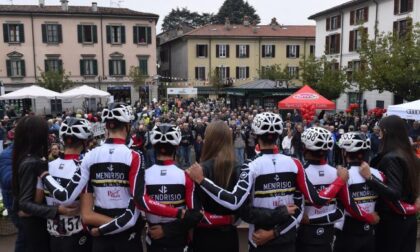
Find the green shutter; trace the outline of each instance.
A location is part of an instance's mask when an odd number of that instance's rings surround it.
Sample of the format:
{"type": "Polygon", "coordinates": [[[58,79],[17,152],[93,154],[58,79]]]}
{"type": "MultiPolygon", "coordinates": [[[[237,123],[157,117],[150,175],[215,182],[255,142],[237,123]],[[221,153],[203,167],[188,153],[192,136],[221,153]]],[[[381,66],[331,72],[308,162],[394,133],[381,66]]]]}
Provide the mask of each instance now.
{"type": "Polygon", "coordinates": [[[98,42],[97,31],[97,26],[95,25],[92,26],[93,38],[93,43],[97,43],[98,42]]]}
{"type": "Polygon", "coordinates": [[[4,42],[7,43],[9,42],[9,28],[8,24],[3,24],[3,32],[4,42]]]}
{"type": "Polygon", "coordinates": [[[275,45],[272,45],[272,58],[275,58],[275,45]]]}
{"type": "Polygon", "coordinates": [[[23,24],[19,24],[19,35],[20,41],[18,42],[23,43],[25,42],[24,30],[24,26],[23,24]]]}
{"type": "Polygon", "coordinates": [[[47,43],[47,29],[46,24],[42,24],[42,41],[43,43],[47,43]]]}
{"type": "Polygon", "coordinates": [[[78,43],[83,43],[82,29],[82,25],[78,25],[77,27],[78,43]]]}
{"type": "Polygon", "coordinates": [[[148,60],[147,58],[143,58],[141,59],[140,60],[140,70],[143,75],[148,75],[148,60]]]}
{"type": "Polygon", "coordinates": [[[21,68],[21,76],[26,76],[26,74],[25,61],[24,60],[20,60],[21,68]]]}
{"type": "Polygon", "coordinates": [[[57,26],[58,42],[61,43],[63,42],[62,27],[61,23],[60,25],[59,23],[57,26]]]}
{"type": "Polygon", "coordinates": [[[111,26],[107,25],[109,26],[106,26],[106,35],[107,43],[110,44],[111,42],[111,26]]]}
{"type": "Polygon", "coordinates": [[[44,60],[44,72],[48,72],[49,69],[48,60],[44,60]]]}
{"type": "Polygon", "coordinates": [[[98,74],[98,67],[97,60],[96,59],[91,61],[93,61],[93,72],[96,77],[98,74]]]}
{"type": "Polygon", "coordinates": [[[108,61],[109,65],[109,75],[112,76],[114,75],[113,62],[113,60],[110,60],[108,61]]]}
{"type": "Polygon", "coordinates": [[[125,76],[126,74],[126,64],[125,60],[121,60],[121,75],[125,76]]]}
{"type": "Polygon", "coordinates": [[[84,65],[84,61],[82,58],[80,61],[80,75],[83,76],[85,75],[84,68],[85,70],[84,65]]]}
{"type": "Polygon", "coordinates": [[[138,34],[138,28],[139,27],[135,26],[133,28],[133,42],[134,44],[138,44],[139,43],[138,34]]]}
{"type": "Polygon", "coordinates": [[[6,60],[7,75],[9,77],[11,77],[12,73],[11,66],[11,60],[6,60]]]}
{"type": "Polygon", "coordinates": [[[152,36],[151,27],[147,27],[147,34],[146,32],[147,40],[147,44],[152,44],[152,36]]]}
{"type": "Polygon", "coordinates": [[[59,71],[63,71],[63,64],[62,60],[57,60],[58,62],[58,67],[59,71]]]}
{"type": "Polygon", "coordinates": [[[126,43],[126,39],[125,26],[121,26],[121,43],[124,44],[126,43]]]}

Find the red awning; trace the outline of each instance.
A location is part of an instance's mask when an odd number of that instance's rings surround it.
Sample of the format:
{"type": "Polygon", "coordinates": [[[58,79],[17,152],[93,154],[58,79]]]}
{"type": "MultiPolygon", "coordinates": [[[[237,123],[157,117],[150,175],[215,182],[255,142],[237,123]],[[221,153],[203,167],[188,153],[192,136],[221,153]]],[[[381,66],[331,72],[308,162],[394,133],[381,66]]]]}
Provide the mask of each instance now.
{"type": "Polygon", "coordinates": [[[319,94],[307,85],[306,85],[292,95],[278,103],[278,108],[283,109],[299,109],[303,106],[307,104],[311,105],[314,104],[316,109],[329,110],[335,110],[336,108],[335,103],[327,99],[319,94]]]}

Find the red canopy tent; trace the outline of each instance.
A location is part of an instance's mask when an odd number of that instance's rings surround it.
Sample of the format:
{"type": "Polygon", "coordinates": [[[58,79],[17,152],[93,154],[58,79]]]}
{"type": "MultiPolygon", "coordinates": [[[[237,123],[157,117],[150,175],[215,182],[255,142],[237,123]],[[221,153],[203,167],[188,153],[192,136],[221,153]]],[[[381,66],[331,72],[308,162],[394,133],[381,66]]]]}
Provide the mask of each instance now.
{"type": "Polygon", "coordinates": [[[306,84],[305,86],[287,98],[283,100],[278,103],[278,108],[283,109],[299,109],[306,105],[315,105],[315,109],[330,110],[336,110],[336,106],[335,103],[327,99],[319,94],[306,84]]]}

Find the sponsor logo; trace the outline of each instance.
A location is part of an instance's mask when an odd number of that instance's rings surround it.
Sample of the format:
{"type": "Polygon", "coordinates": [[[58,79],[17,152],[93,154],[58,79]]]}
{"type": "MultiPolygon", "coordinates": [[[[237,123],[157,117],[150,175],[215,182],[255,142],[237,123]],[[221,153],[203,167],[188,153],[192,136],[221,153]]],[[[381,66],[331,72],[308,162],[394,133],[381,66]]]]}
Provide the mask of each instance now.
{"type": "Polygon", "coordinates": [[[277,173],[276,176],[274,178],[275,181],[279,181],[280,179],[279,175],[277,173]]]}
{"type": "Polygon", "coordinates": [[[407,109],[406,112],[408,114],[416,115],[420,114],[420,110],[414,109],[407,109]]]}
{"type": "Polygon", "coordinates": [[[324,171],[319,171],[319,175],[320,177],[324,177],[325,174],[324,171]]]}
{"type": "Polygon", "coordinates": [[[316,230],[316,234],[319,236],[323,235],[325,232],[324,228],[319,228],[316,230]]]}
{"type": "Polygon", "coordinates": [[[82,236],[79,240],[78,244],[79,242],[79,246],[80,244],[81,246],[85,244],[87,240],[87,237],[86,236],[82,236]]]}
{"type": "Polygon", "coordinates": [[[166,176],[167,174],[167,170],[161,170],[160,176],[161,175],[162,176],[166,176]]]}
{"type": "Polygon", "coordinates": [[[129,241],[134,239],[136,235],[135,231],[134,233],[131,233],[128,240],[129,241]]]}
{"type": "Polygon", "coordinates": [[[159,190],[159,192],[163,194],[167,193],[167,187],[166,186],[162,186],[159,190]]]}
{"type": "Polygon", "coordinates": [[[109,150],[109,154],[113,154],[115,150],[114,148],[110,149],[109,150]]]}
{"type": "Polygon", "coordinates": [[[248,173],[246,172],[242,172],[240,175],[240,179],[244,180],[248,177],[248,173]]]}
{"type": "Polygon", "coordinates": [[[369,224],[365,224],[364,226],[364,230],[367,231],[371,230],[370,229],[370,225],[369,224]]]}
{"type": "Polygon", "coordinates": [[[368,185],[364,185],[363,188],[365,191],[369,191],[370,189],[368,185]]]}
{"type": "Polygon", "coordinates": [[[183,199],[182,194],[159,194],[157,195],[151,195],[151,198],[153,198],[153,200],[160,202],[165,201],[163,202],[180,201],[183,199]]]}
{"type": "Polygon", "coordinates": [[[280,189],[287,189],[292,188],[292,182],[290,181],[286,181],[282,182],[268,183],[263,185],[263,189],[264,191],[280,189]]]}
{"type": "Polygon", "coordinates": [[[116,199],[120,198],[120,190],[116,189],[114,190],[109,190],[108,193],[108,197],[113,198],[111,199],[116,199]]]}
{"type": "Polygon", "coordinates": [[[56,182],[61,185],[61,181],[62,182],[60,178],[56,178],[56,182]]]}
{"type": "Polygon", "coordinates": [[[60,164],[59,167],[60,171],[61,170],[64,168],[64,164],[60,164]]]}
{"type": "Polygon", "coordinates": [[[95,174],[95,178],[98,180],[106,180],[110,179],[119,180],[125,180],[125,175],[124,173],[106,172],[100,172],[95,174]]]}
{"type": "Polygon", "coordinates": [[[114,169],[112,164],[110,164],[107,168],[108,170],[112,172],[114,169]]]}
{"type": "Polygon", "coordinates": [[[293,96],[294,99],[303,100],[315,100],[319,98],[319,95],[315,94],[307,93],[302,93],[294,95],[293,96]]]}

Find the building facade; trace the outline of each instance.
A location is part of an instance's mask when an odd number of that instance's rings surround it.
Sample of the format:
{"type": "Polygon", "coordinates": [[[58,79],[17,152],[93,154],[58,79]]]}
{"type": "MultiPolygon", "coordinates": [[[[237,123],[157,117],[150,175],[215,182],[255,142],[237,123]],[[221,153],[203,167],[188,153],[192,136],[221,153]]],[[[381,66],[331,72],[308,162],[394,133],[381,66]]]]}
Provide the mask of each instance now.
{"type": "Polygon", "coordinates": [[[299,62],[315,51],[315,26],[287,26],[279,25],[274,18],[270,25],[250,25],[245,16],[243,25],[230,24],[228,20],[225,25],[208,25],[186,32],[180,28],[172,37],[166,33],[160,34],[158,38],[159,44],[158,51],[160,55],[159,62],[160,67],[159,72],[163,81],[168,80],[184,82],[191,86],[201,86],[210,85],[211,76],[215,74],[227,85],[237,86],[259,78],[259,73],[266,67],[279,63],[283,69],[287,65],[289,74],[294,77],[290,84],[298,86],[302,84],[298,81],[299,71],[299,62]]]}
{"type": "Polygon", "coordinates": [[[62,6],[28,5],[0,5],[0,32],[3,36],[3,40],[0,44],[0,52],[3,60],[0,60],[0,79],[4,84],[6,93],[36,83],[42,72],[64,70],[70,75],[70,79],[76,85],[87,84],[110,92],[116,101],[122,101],[130,103],[139,99],[139,90],[134,88],[133,84],[128,77],[131,66],[139,67],[140,71],[151,78],[156,75],[156,25],[158,18],[156,14],[144,13],[122,8],[110,8],[98,7],[96,3],[92,3],[92,6],[68,6],[67,1],[62,1],[62,6]]]}
{"type": "MultiPolygon", "coordinates": [[[[309,18],[316,21],[316,48],[315,53],[316,57],[320,57],[325,54],[329,60],[335,60],[339,63],[340,67],[346,69],[349,81],[356,85],[351,78],[351,73],[360,67],[360,57],[357,51],[360,47],[362,42],[360,28],[361,26],[367,34],[369,39],[375,39],[375,24],[380,34],[393,32],[403,34],[410,22],[416,23],[420,21],[420,0],[354,0],[326,10],[313,15],[309,18]]],[[[391,104],[403,102],[400,99],[389,92],[368,91],[360,93],[357,88],[351,88],[346,94],[342,94],[337,101],[337,109],[342,110],[346,109],[350,103],[354,103],[365,104],[367,110],[377,107],[386,108],[391,104]]]]}

